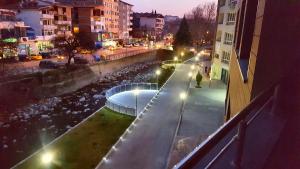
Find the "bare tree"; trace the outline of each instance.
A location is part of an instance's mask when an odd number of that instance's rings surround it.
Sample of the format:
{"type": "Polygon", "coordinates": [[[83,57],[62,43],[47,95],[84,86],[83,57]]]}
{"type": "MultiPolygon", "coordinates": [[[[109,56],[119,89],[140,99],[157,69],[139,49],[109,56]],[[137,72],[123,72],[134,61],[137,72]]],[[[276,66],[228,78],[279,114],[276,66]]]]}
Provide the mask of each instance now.
{"type": "Polygon", "coordinates": [[[68,60],[67,65],[68,67],[71,63],[71,60],[79,50],[83,49],[92,50],[94,49],[95,45],[92,38],[90,34],[82,32],[74,35],[66,35],[57,36],[57,37],[53,39],[52,43],[53,43],[55,48],[56,48],[63,53],[68,56],[68,60]]]}
{"type": "Polygon", "coordinates": [[[207,42],[211,42],[214,37],[214,33],[216,24],[215,25],[216,11],[216,4],[212,2],[213,3],[209,3],[201,4],[193,9],[191,12],[186,15],[187,17],[194,43],[202,43],[203,41],[207,42]]]}
{"type": "Polygon", "coordinates": [[[71,35],[72,36],[65,35],[61,35],[63,36],[58,36],[53,39],[52,42],[53,43],[55,48],[56,48],[61,52],[68,56],[68,60],[67,65],[68,67],[71,63],[71,59],[74,58],[75,55],[80,46],[79,40],[77,36],[71,35]]]}

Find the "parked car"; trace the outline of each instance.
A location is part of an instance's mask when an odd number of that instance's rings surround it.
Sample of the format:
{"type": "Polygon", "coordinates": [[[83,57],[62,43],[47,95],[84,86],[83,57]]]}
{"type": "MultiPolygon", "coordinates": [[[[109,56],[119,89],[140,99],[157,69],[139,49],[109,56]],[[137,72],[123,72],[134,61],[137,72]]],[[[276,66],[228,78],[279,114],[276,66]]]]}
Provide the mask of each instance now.
{"type": "Polygon", "coordinates": [[[77,64],[88,64],[88,60],[85,58],[81,56],[75,56],[74,59],[74,63],[77,64]]]}
{"type": "Polygon", "coordinates": [[[92,51],[84,49],[80,50],[80,53],[83,54],[91,54],[92,52],[92,51]]]}
{"type": "Polygon", "coordinates": [[[40,52],[40,56],[41,55],[43,59],[51,58],[51,53],[49,52],[40,52]]]}
{"type": "Polygon", "coordinates": [[[18,54],[18,57],[19,61],[29,61],[30,59],[30,57],[28,55],[24,54],[18,54]]]}
{"type": "Polygon", "coordinates": [[[56,55],[57,61],[59,62],[63,62],[65,59],[66,58],[62,55],[56,55]]]}
{"type": "Polygon", "coordinates": [[[131,44],[125,44],[124,47],[129,48],[134,46],[131,44]]]}
{"type": "Polygon", "coordinates": [[[42,60],[44,58],[40,55],[31,55],[31,60],[42,60]]]}
{"type": "Polygon", "coordinates": [[[136,43],[132,46],[137,47],[141,46],[140,45],[139,43],[136,43]]]}
{"type": "Polygon", "coordinates": [[[55,62],[51,60],[42,60],[41,62],[40,60],[39,67],[42,69],[57,69],[65,65],[62,63],[55,62]]]}

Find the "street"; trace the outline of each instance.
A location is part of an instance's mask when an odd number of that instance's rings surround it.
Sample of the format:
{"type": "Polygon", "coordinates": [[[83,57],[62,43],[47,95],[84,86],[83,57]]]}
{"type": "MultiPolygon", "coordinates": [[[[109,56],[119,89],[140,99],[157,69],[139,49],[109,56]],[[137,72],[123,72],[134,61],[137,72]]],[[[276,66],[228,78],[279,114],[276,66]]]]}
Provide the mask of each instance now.
{"type": "MultiPolygon", "coordinates": [[[[40,61],[32,60],[32,61],[9,63],[4,65],[4,69],[1,66],[1,71],[4,70],[4,76],[9,76],[21,74],[28,74],[38,72],[44,72],[48,70],[46,69],[40,69],[39,66],[40,61]]],[[[103,50],[103,49],[97,51],[94,53],[100,56],[104,56],[106,60],[115,60],[134,55],[150,51],[153,50],[143,47],[133,47],[129,48],[119,48],[115,50],[112,51],[107,49],[103,50]]],[[[89,61],[89,64],[93,64],[97,62],[95,62],[92,54],[77,54],[77,56],[79,55],[84,57],[85,58],[89,61]]],[[[55,63],[57,60],[57,58],[52,58],[49,60],[53,60],[55,63]]],[[[67,58],[66,56],[63,62],[67,62],[67,58]]]]}

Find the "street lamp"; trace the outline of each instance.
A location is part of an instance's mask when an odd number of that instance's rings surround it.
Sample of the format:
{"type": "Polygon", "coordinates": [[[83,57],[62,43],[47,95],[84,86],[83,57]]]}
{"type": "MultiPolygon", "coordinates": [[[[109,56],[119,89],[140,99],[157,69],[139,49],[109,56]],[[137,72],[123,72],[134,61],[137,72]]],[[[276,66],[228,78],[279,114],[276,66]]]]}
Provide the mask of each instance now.
{"type": "Polygon", "coordinates": [[[183,53],[185,52],[181,52],[181,60],[185,54],[183,53]]]}
{"type": "Polygon", "coordinates": [[[53,161],[54,157],[53,153],[49,152],[47,152],[43,154],[42,155],[41,159],[42,163],[47,165],[51,163],[53,161]]]}
{"type": "Polygon", "coordinates": [[[178,60],[178,57],[176,55],[174,58],[175,64],[175,68],[176,68],[178,60]]]}
{"type": "Polygon", "coordinates": [[[186,99],[187,95],[185,92],[181,92],[179,96],[182,101],[186,99]]]}
{"type": "Polygon", "coordinates": [[[135,112],[137,117],[138,113],[138,96],[140,92],[140,90],[138,88],[133,91],[135,96],[136,104],[136,112],[135,112]]]}
{"type": "Polygon", "coordinates": [[[198,55],[195,59],[198,63],[199,60],[199,57],[198,55]]]}
{"type": "Polygon", "coordinates": [[[155,73],[156,75],[157,80],[156,78],[157,81],[157,91],[158,89],[158,83],[159,83],[158,79],[160,74],[161,74],[161,70],[158,69],[158,71],[157,69],[155,73]]]}
{"type": "Polygon", "coordinates": [[[188,76],[191,78],[193,75],[193,73],[191,72],[189,72],[188,76]]]}
{"type": "Polygon", "coordinates": [[[191,69],[194,70],[195,69],[195,65],[191,65],[191,69]]]}

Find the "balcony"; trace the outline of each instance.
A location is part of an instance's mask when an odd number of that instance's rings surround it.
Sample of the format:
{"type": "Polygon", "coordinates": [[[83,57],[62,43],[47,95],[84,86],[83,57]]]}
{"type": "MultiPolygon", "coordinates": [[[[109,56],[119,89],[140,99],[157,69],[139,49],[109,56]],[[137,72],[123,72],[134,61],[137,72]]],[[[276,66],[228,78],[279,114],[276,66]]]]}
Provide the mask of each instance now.
{"type": "Polygon", "coordinates": [[[42,19],[54,19],[54,15],[52,14],[42,14],[42,19]]]}
{"type": "Polygon", "coordinates": [[[56,23],[54,24],[61,25],[71,25],[71,21],[65,21],[59,20],[54,22],[56,23]]]}
{"type": "Polygon", "coordinates": [[[42,28],[46,30],[53,30],[57,29],[57,26],[55,25],[42,25],[42,28]]]}
{"type": "Polygon", "coordinates": [[[224,44],[227,45],[232,45],[234,43],[231,41],[224,41],[224,44]]]}
{"type": "Polygon", "coordinates": [[[229,65],[230,61],[225,59],[221,59],[221,62],[227,65],[229,65]]]}
{"type": "MultiPolygon", "coordinates": [[[[282,107],[286,107],[282,104],[290,104],[283,100],[291,91],[287,92],[286,87],[283,87],[284,83],[276,83],[263,91],[252,100],[249,105],[245,107],[242,111],[222,126],[206,140],[198,146],[188,155],[173,168],[176,169],[191,169],[195,168],[216,169],[259,169],[274,165],[277,158],[280,159],[283,166],[289,157],[285,157],[285,154],[280,154],[274,155],[274,151],[279,152],[278,147],[279,148],[278,142],[282,140],[288,141],[291,138],[284,138],[280,136],[289,132],[284,128],[290,123],[287,123],[288,117],[288,112],[282,112],[282,107]]],[[[295,156],[286,152],[286,156],[295,156]]],[[[297,166],[298,161],[294,161],[294,165],[297,166]]],[[[292,146],[295,147],[299,146],[299,143],[292,146]]],[[[294,111],[294,108],[290,108],[290,111],[294,111]]],[[[282,80],[279,82],[284,82],[287,80],[282,80]]]]}

